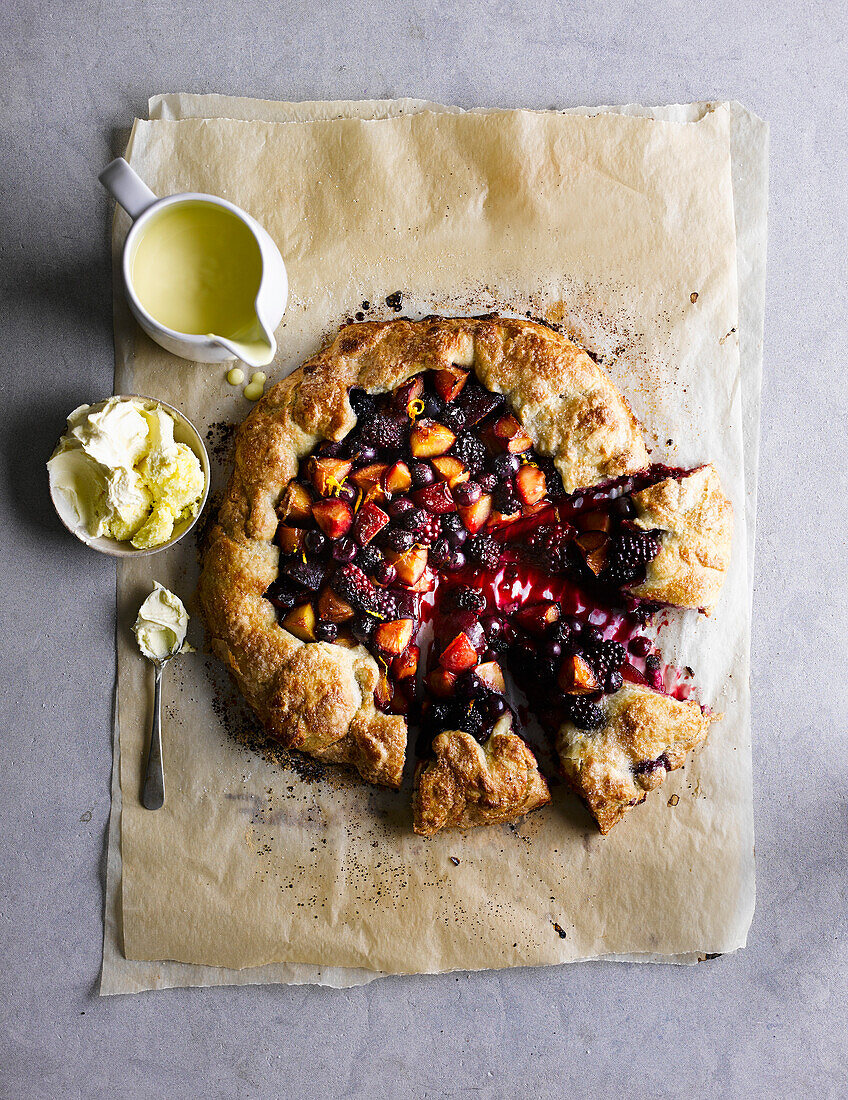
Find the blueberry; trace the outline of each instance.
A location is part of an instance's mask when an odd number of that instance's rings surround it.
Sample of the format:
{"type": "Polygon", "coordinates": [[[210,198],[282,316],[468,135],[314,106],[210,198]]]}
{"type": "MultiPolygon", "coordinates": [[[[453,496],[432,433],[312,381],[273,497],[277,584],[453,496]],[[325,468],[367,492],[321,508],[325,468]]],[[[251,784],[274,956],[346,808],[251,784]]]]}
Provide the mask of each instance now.
{"type": "Polygon", "coordinates": [[[343,445],[339,442],[329,440],[325,440],[320,445],[317,452],[323,457],[339,457],[343,451],[343,445]]]}
{"type": "Polygon", "coordinates": [[[332,549],[332,556],[336,561],[344,563],[350,562],[356,557],[358,550],[356,545],[351,538],[343,538],[334,543],[332,549]]]}
{"type": "Polygon", "coordinates": [[[628,648],[631,653],[638,657],[646,657],[651,651],[653,647],[651,642],[647,637],[639,636],[629,642],[628,648]]]}
{"type": "Polygon", "coordinates": [[[406,497],[402,497],[392,501],[388,505],[388,509],[389,515],[393,518],[398,519],[412,512],[416,507],[412,501],[406,497]]]}
{"type": "Polygon", "coordinates": [[[473,504],[479,499],[482,494],[482,489],[479,483],[474,480],[459,484],[453,489],[453,495],[457,504],[464,507],[473,504]]]}
{"type": "Polygon", "coordinates": [[[494,722],[506,712],[507,708],[507,704],[503,696],[499,694],[492,694],[485,699],[481,705],[484,715],[489,721],[494,722]]]}
{"type": "Polygon", "coordinates": [[[414,462],[410,468],[411,479],[414,487],[423,487],[432,483],[435,479],[435,474],[431,466],[425,462],[414,462]]]}
{"type": "Polygon", "coordinates": [[[455,572],[464,568],[466,564],[466,559],[464,554],[461,550],[452,549],[449,557],[445,564],[445,568],[450,572],[455,572]]]}
{"type": "Polygon", "coordinates": [[[315,635],[317,640],[331,643],[335,641],[338,635],[338,628],[337,624],[330,622],[319,622],[315,627],[315,635]]]}
{"type": "Polygon", "coordinates": [[[377,567],[375,571],[375,579],[380,583],[386,585],[392,584],[396,580],[397,572],[396,567],[387,561],[382,560],[377,567]]]}
{"type": "Polygon", "coordinates": [[[341,487],[338,494],[339,499],[344,500],[351,503],[355,500],[357,493],[355,486],[348,482],[345,482],[341,487]]]}
{"type": "Polygon", "coordinates": [[[375,620],[370,616],[364,615],[354,617],[352,624],[352,634],[356,640],[362,643],[366,643],[370,638],[373,633],[375,626],[375,620]]]}
{"type": "Polygon", "coordinates": [[[307,550],[313,554],[319,554],[326,546],[327,540],[323,533],[317,530],[308,530],[304,539],[304,544],[307,550]]]}
{"type": "Polygon", "coordinates": [[[383,539],[383,541],[386,546],[399,553],[404,553],[413,547],[416,538],[412,533],[401,528],[393,527],[389,527],[383,539]]]}
{"type": "Polygon", "coordinates": [[[359,449],[357,453],[357,461],[359,464],[366,465],[374,463],[377,458],[377,450],[371,446],[366,446],[359,449]]]}

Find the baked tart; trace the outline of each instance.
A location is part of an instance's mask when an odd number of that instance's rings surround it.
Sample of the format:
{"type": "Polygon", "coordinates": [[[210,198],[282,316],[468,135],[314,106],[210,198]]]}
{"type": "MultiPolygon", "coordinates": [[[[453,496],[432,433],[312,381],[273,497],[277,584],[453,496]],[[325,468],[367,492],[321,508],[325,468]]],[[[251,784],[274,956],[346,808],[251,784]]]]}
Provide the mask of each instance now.
{"type": "Polygon", "coordinates": [[[590,807],[604,832],[657,778],[632,757],[633,790],[598,780],[599,760],[618,761],[631,752],[621,726],[643,695],[666,702],[640,708],[655,740],[636,739],[673,765],[704,738],[710,720],[695,702],[683,706],[702,735],[676,736],[681,712],[644,625],[661,605],[711,611],[728,566],[733,513],[712,465],[689,471],[650,464],[637,420],[610,379],[588,354],[560,333],[526,320],[484,317],[356,324],[346,327],[328,347],[266,393],[238,430],[233,474],[205,547],[199,594],[213,650],[226,664],[269,735],[321,760],[352,765],[366,781],[398,788],[406,757],[408,720],[419,726],[413,800],[414,828],[424,836],[444,828],[510,822],[551,799],[508,697],[506,672],[523,688],[555,740],[565,776],[590,807]],[[434,638],[428,656],[422,655],[421,626],[432,618],[434,638]]]}

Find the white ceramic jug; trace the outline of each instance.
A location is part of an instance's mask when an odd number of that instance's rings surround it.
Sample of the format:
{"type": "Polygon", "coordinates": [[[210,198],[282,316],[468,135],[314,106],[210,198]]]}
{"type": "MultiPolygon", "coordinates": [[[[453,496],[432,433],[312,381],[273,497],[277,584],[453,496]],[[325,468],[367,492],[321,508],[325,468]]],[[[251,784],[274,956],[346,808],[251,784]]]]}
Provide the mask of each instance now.
{"type": "Polygon", "coordinates": [[[273,359],[277,347],[274,333],[284,314],[288,295],[287,273],[280,251],[265,229],[243,210],[220,197],[199,193],[181,193],[158,199],[122,157],[110,163],[99,175],[100,181],[132,218],[133,223],[125,242],[122,261],[124,287],[132,312],[145,332],[158,344],[180,357],[201,362],[223,362],[238,358],[251,367],[265,366],[273,359]],[[261,276],[254,304],[255,321],[251,321],[250,331],[233,336],[214,333],[189,333],[170,328],[152,316],[140,300],[133,283],[133,262],[146,227],[165,209],[181,203],[207,203],[223,207],[238,219],[254,238],[261,257],[261,276]]]}

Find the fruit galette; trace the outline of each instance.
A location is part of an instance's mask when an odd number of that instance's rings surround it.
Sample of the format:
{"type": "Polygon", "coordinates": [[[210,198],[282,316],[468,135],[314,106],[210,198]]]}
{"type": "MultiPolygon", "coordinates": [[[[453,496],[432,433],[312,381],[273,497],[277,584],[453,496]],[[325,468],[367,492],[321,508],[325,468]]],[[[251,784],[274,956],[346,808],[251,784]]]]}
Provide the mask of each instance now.
{"type": "Polygon", "coordinates": [[[345,328],[330,346],[268,392],[238,430],[234,472],[204,553],[200,595],[214,650],[225,661],[268,732],[290,747],[327,761],[351,764],[370,782],[399,787],[406,754],[408,719],[420,728],[414,789],[414,828],[425,836],[445,828],[509,822],[551,800],[534,755],[521,736],[505,673],[523,693],[556,747],[563,775],[606,832],[705,739],[713,715],[694,700],[642,630],[662,605],[710,611],[718,597],[729,559],[732,513],[713,466],[684,470],[650,464],[637,421],[603,369],[566,337],[530,321],[490,317],[356,324],[345,328]],[[421,626],[431,619],[433,642],[423,653],[421,626]]]}

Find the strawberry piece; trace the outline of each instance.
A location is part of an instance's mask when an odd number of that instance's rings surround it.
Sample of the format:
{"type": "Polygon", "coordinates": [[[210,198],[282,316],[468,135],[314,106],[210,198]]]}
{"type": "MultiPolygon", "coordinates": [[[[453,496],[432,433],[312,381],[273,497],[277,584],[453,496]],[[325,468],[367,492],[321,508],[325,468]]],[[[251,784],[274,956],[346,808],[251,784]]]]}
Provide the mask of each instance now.
{"type": "Polygon", "coordinates": [[[426,507],[429,512],[439,515],[457,511],[457,507],[448,485],[444,482],[436,482],[417,490],[413,495],[413,500],[418,504],[426,507]]]}
{"type": "Polygon", "coordinates": [[[331,497],[317,501],[312,507],[312,514],[320,529],[331,539],[338,539],[344,536],[350,529],[353,523],[353,510],[347,501],[331,497]]]}
{"type": "Polygon", "coordinates": [[[477,664],[477,651],[466,633],[460,631],[448,645],[439,658],[439,664],[448,671],[457,674],[473,667],[477,664]]]}
{"type": "Polygon", "coordinates": [[[372,502],[367,501],[360,507],[353,525],[353,535],[356,541],[362,546],[367,545],[389,522],[389,516],[372,502]]]}

